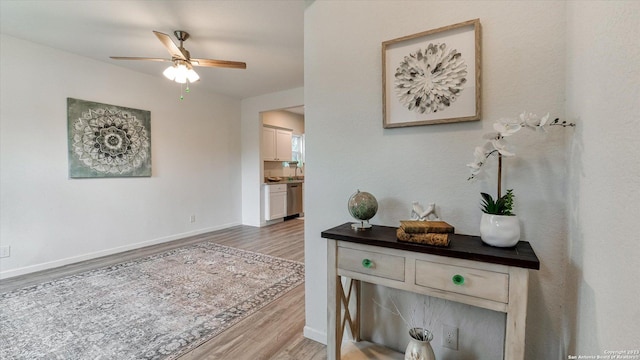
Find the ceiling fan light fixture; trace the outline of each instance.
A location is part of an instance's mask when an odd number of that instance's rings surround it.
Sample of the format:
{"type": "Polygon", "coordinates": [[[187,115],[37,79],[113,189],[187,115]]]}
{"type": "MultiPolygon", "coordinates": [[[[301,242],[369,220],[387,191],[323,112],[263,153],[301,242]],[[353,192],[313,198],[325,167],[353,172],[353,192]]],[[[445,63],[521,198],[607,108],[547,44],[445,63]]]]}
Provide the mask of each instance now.
{"type": "Polygon", "coordinates": [[[199,80],[200,78],[198,74],[192,69],[188,69],[186,76],[189,82],[192,83],[193,83],[199,80]]]}
{"type": "Polygon", "coordinates": [[[177,69],[175,66],[176,65],[173,65],[168,67],[164,70],[163,74],[166,78],[173,81],[176,77],[177,69]]]}
{"type": "Polygon", "coordinates": [[[176,68],[175,77],[174,81],[178,83],[185,84],[188,78],[188,73],[189,69],[187,67],[184,63],[179,63],[176,68]]]}
{"type": "Polygon", "coordinates": [[[186,83],[187,79],[186,76],[186,72],[178,72],[174,80],[176,82],[182,84],[186,83]]]}
{"type": "Polygon", "coordinates": [[[189,66],[183,63],[177,63],[164,70],[163,74],[167,79],[183,84],[187,82],[187,79],[191,83],[198,81],[200,78],[198,74],[189,66]]]}

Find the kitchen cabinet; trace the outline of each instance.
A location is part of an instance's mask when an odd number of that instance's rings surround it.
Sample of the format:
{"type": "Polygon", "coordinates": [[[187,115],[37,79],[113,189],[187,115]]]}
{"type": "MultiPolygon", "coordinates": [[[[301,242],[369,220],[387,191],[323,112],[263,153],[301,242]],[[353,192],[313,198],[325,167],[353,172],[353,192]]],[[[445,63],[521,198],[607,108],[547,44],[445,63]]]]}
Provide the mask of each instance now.
{"type": "Polygon", "coordinates": [[[265,185],[265,192],[264,190],[265,198],[265,220],[272,220],[286,217],[287,209],[287,184],[276,184],[274,185],[265,185]]]}
{"type": "Polygon", "coordinates": [[[292,145],[291,147],[292,134],[291,130],[282,129],[263,126],[263,135],[262,156],[264,161],[292,161],[292,145]]]}

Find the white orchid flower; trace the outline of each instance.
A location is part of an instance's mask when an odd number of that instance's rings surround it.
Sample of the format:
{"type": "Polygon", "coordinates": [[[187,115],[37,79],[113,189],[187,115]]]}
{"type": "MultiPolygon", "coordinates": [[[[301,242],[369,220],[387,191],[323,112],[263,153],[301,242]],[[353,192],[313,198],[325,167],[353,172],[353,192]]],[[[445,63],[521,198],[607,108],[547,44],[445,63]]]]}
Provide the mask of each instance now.
{"type": "Polygon", "coordinates": [[[477,146],[474,150],[474,162],[467,164],[467,166],[473,169],[479,169],[483,164],[486,158],[485,152],[483,147],[482,147],[477,146]]]}
{"type": "MultiPolygon", "coordinates": [[[[502,156],[508,157],[512,157],[516,155],[511,145],[507,143],[506,137],[514,134],[524,127],[537,131],[547,132],[546,128],[553,125],[559,125],[564,127],[571,126],[575,126],[575,124],[566,122],[558,123],[558,119],[549,122],[549,113],[541,117],[529,112],[524,111],[515,118],[502,118],[493,124],[494,131],[484,134],[482,138],[486,140],[485,145],[474,148],[474,160],[466,165],[470,170],[471,174],[467,180],[477,180],[484,176],[482,169],[491,156],[497,153],[499,158],[502,156]]],[[[501,177],[503,164],[500,160],[498,163],[498,198],[500,195],[502,181],[501,177]]]]}
{"type": "Polygon", "coordinates": [[[486,160],[488,155],[487,151],[489,150],[487,146],[491,143],[488,143],[483,146],[479,146],[475,147],[474,152],[474,161],[465,165],[470,168],[471,172],[473,178],[480,173],[483,165],[486,160]]]}
{"type": "Polygon", "coordinates": [[[470,168],[472,176],[473,175],[477,175],[481,170],[483,163],[475,162],[471,162],[473,163],[468,163],[466,166],[470,168]]]}
{"type": "Polygon", "coordinates": [[[546,126],[550,115],[548,112],[546,115],[541,118],[538,127],[535,129],[546,133],[547,129],[546,126]]]}
{"type": "Polygon", "coordinates": [[[535,114],[526,112],[527,111],[523,111],[519,116],[520,122],[522,125],[533,128],[537,127],[539,124],[539,120],[535,114]]]}
{"type": "Polygon", "coordinates": [[[484,162],[487,156],[486,152],[487,148],[487,144],[484,144],[486,145],[482,147],[480,146],[475,147],[474,152],[474,157],[477,162],[484,162]]]}
{"type": "Polygon", "coordinates": [[[482,171],[483,162],[473,162],[466,165],[470,170],[470,175],[468,179],[469,180],[473,179],[478,177],[478,176],[482,171]]]}
{"type": "Polygon", "coordinates": [[[493,128],[503,137],[509,136],[520,130],[522,126],[517,120],[509,118],[501,118],[498,122],[494,123],[493,128]]]}
{"type": "Polygon", "coordinates": [[[491,141],[491,143],[496,150],[502,155],[508,157],[515,156],[515,154],[509,145],[501,139],[499,139],[491,141]]]}
{"type": "Polygon", "coordinates": [[[483,135],[483,139],[490,140],[498,139],[501,136],[499,132],[491,132],[489,133],[485,133],[487,134],[483,135]]]}
{"type": "Polygon", "coordinates": [[[535,114],[531,113],[527,113],[526,111],[519,115],[520,120],[523,125],[535,130],[546,131],[545,127],[549,118],[549,112],[544,116],[540,118],[535,114]]]}
{"type": "Polygon", "coordinates": [[[549,120],[550,115],[548,112],[546,115],[541,118],[539,126],[542,127],[543,127],[547,124],[548,118],[549,120]]]}

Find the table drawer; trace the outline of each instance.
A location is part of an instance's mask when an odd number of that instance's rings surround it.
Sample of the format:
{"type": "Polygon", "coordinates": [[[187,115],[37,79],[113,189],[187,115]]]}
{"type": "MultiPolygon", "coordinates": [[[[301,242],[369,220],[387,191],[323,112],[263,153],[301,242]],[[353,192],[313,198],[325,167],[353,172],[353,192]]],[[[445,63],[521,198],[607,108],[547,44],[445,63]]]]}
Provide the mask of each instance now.
{"type": "Polygon", "coordinates": [[[505,303],[508,303],[508,288],[509,274],[458,266],[454,266],[420,260],[416,260],[416,284],[418,285],[442,290],[505,303]]]}
{"type": "Polygon", "coordinates": [[[404,281],[405,277],[405,258],[401,256],[397,256],[368,251],[359,250],[341,247],[338,247],[337,256],[338,268],[369,275],[400,281],[404,281]]]}

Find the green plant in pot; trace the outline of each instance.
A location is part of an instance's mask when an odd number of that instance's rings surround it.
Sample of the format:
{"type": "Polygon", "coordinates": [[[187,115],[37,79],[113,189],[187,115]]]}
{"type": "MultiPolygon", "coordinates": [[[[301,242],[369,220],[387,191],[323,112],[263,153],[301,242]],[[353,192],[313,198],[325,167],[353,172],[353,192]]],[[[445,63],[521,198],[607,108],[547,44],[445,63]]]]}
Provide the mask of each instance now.
{"type": "Polygon", "coordinates": [[[515,196],[512,189],[507,190],[506,194],[502,195],[502,171],[503,157],[512,157],[516,155],[505,139],[524,128],[542,132],[546,132],[547,127],[556,125],[564,127],[576,125],[565,121],[560,122],[558,118],[548,123],[549,114],[539,117],[531,113],[523,112],[516,118],[503,118],[493,124],[494,132],[485,134],[483,138],[487,140],[483,146],[476,147],[474,151],[475,160],[467,165],[471,171],[471,175],[468,180],[477,179],[488,159],[495,155],[498,160],[497,175],[497,195],[495,199],[489,193],[481,193],[482,199],[481,205],[483,213],[480,226],[480,232],[483,242],[493,246],[502,247],[508,247],[515,246],[520,238],[520,228],[519,221],[513,210],[515,196]]]}
{"type": "Polygon", "coordinates": [[[513,190],[509,189],[505,195],[494,200],[490,194],[486,193],[481,193],[482,199],[482,209],[483,213],[497,215],[510,216],[514,216],[513,209],[513,203],[515,195],[513,194],[513,190]]]}
{"type": "Polygon", "coordinates": [[[512,211],[513,209],[513,201],[514,197],[512,189],[508,189],[506,194],[494,200],[491,195],[484,193],[480,193],[483,199],[482,206],[483,215],[481,219],[480,230],[482,240],[489,245],[500,247],[510,247],[516,245],[520,238],[520,229],[519,220],[512,211]]]}

